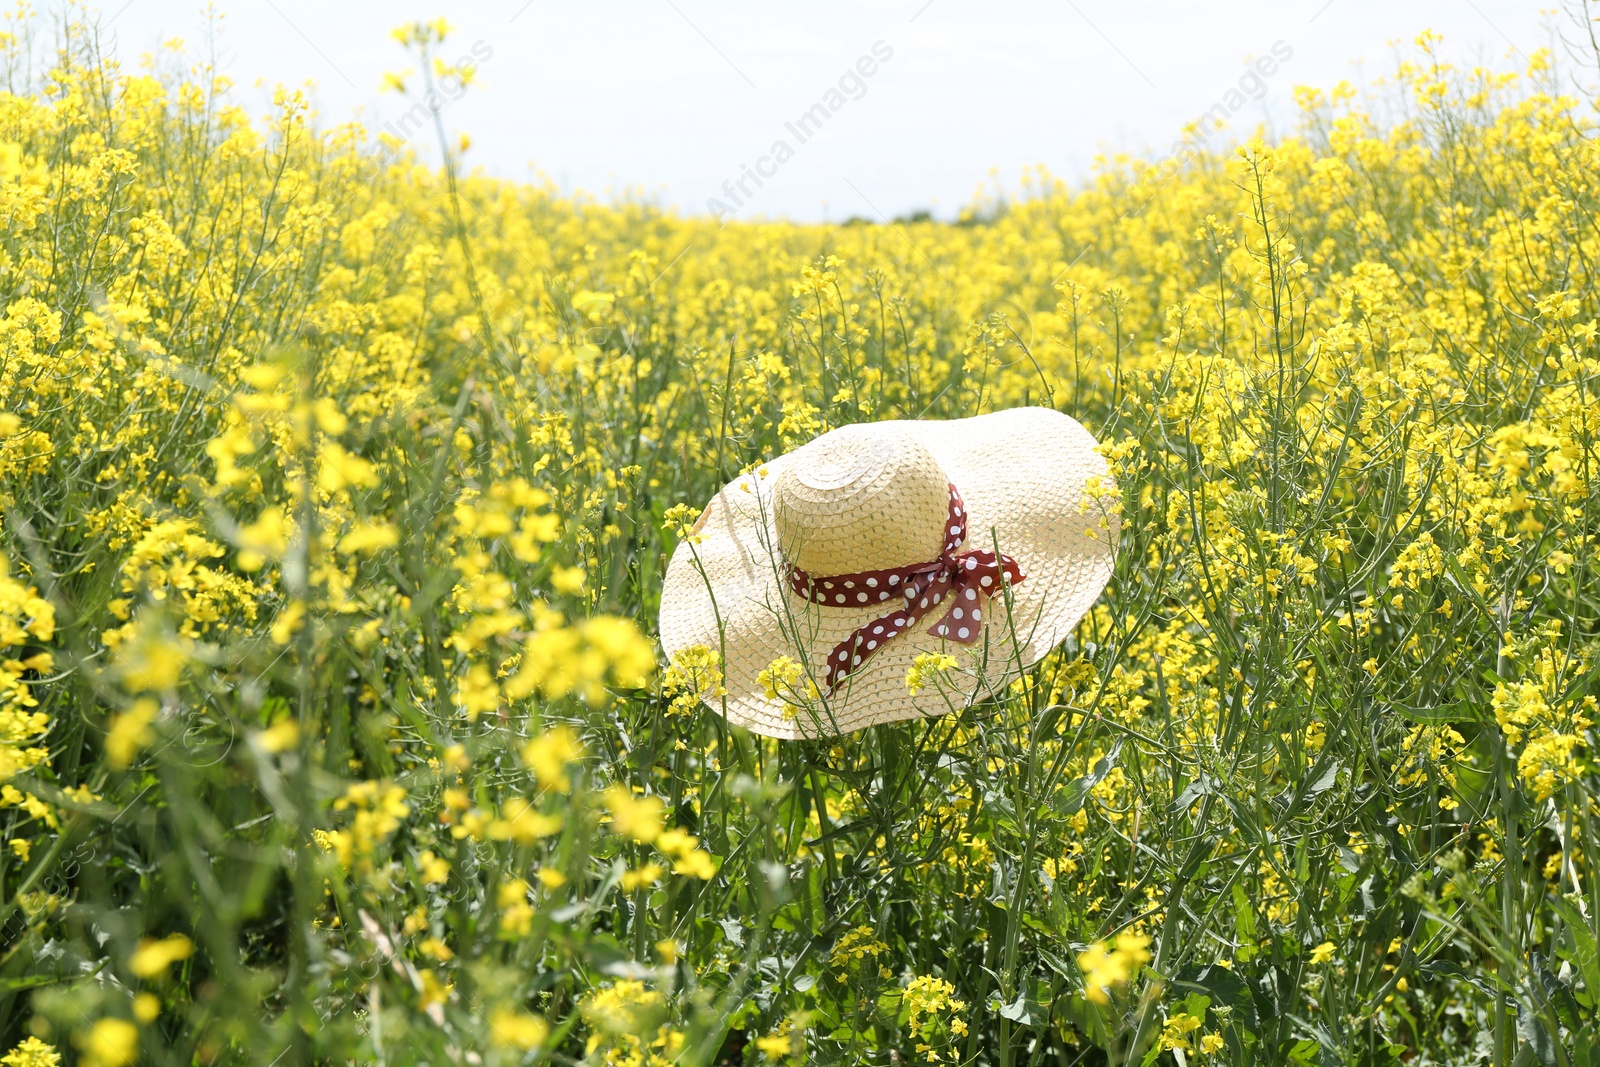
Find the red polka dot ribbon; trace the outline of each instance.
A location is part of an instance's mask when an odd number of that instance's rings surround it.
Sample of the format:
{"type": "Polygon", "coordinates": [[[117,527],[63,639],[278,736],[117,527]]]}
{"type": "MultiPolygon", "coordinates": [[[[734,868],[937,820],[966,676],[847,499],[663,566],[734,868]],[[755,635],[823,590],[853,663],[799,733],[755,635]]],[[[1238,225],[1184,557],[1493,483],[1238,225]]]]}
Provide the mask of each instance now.
{"type": "Polygon", "coordinates": [[[982,607],[1005,580],[1014,586],[1026,577],[1013,557],[985,549],[956,552],[966,538],[967,518],[961,496],[952,483],[945,543],[941,555],[932,561],[893,568],[817,577],[791,565],[788,571],[793,592],[817,604],[840,607],[857,607],[894,601],[897,607],[859,628],[829,654],[825,679],[826,691],[831,693],[837,684],[856,669],[889,640],[913,626],[947,599],[952,602],[942,618],[927,632],[963,644],[973,644],[981,633],[982,607]]]}

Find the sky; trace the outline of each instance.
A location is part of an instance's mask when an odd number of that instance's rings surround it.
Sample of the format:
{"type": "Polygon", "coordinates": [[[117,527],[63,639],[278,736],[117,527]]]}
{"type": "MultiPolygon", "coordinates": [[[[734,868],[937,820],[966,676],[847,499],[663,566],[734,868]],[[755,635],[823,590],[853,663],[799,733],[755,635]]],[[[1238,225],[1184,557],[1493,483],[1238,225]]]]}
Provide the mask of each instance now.
{"type": "MultiPolygon", "coordinates": [[[[475,83],[443,104],[441,118],[451,134],[471,137],[465,164],[507,178],[544,180],[604,199],[639,197],[684,212],[738,218],[879,219],[924,209],[949,219],[984,188],[1016,189],[1025,169],[1041,166],[1069,181],[1084,178],[1102,155],[1123,152],[1161,159],[1187,123],[1222,104],[1232,113],[1228,137],[1293,130],[1293,86],[1367,82],[1393,71],[1397,55],[1425,28],[1443,35],[1442,54],[1460,65],[1518,69],[1566,23],[1537,4],[1478,0],[1223,0],[1202,5],[1164,0],[815,0],[804,5],[724,0],[399,0],[362,4],[326,0],[218,0],[219,28],[210,42],[199,0],[103,0],[100,25],[127,66],[176,37],[196,56],[213,51],[243,105],[264,111],[273,85],[311,84],[321,121],[398,125],[411,101],[379,88],[384,75],[411,65],[388,31],[405,21],[445,16],[454,27],[440,54],[475,63],[475,83]]],[[[437,158],[431,126],[410,136],[413,148],[437,158]]]]}

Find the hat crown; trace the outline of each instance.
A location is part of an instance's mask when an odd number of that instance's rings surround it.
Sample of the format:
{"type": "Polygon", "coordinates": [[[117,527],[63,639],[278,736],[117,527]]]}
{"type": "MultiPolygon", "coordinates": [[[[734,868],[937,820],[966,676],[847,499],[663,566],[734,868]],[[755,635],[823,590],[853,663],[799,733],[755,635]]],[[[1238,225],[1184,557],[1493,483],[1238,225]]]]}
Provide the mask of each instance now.
{"type": "Polygon", "coordinates": [[[850,425],[829,431],[794,452],[773,485],[774,521],[785,559],[812,575],[823,576],[891,568],[936,559],[943,548],[950,501],[949,480],[941,467],[925,447],[891,423],[850,425]]]}

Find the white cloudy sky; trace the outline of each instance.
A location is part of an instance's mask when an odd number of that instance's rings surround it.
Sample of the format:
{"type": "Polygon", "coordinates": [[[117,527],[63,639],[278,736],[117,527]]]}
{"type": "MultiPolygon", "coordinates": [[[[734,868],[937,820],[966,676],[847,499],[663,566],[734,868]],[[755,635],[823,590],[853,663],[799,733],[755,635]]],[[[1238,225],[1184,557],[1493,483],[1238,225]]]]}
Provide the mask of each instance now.
{"type": "MultiPolygon", "coordinates": [[[[444,15],[457,27],[444,55],[491,50],[474,88],[444,111],[446,126],[473,138],[469,162],[506,177],[547,176],[564,187],[607,197],[630,191],[693,212],[783,137],[796,153],[740,209],[740,214],[816,219],[899,214],[921,207],[951,216],[994,171],[1009,185],[1036,163],[1068,179],[1084,174],[1101,152],[1158,152],[1238,83],[1249,58],[1288,48],[1293,55],[1233,124],[1237,134],[1264,122],[1281,131],[1293,124],[1292,86],[1368,80],[1393,70],[1395,46],[1429,27],[1445,36],[1444,53],[1461,64],[1521,65],[1527,53],[1552,43],[1553,16],[1536,4],[1489,0],[1222,0],[1204,5],[1166,0],[816,0],[805,5],[702,0],[394,0],[381,4],[309,0],[217,0],[225,16],[216,48],[244,103],[259,107],[270,84],[313,82],[323,120],[393,120],[406,104],[377,90],[383,72],[404,69],[405,59],[386,31],[406,20],[444,15]],[[800,146],[783,126],[818,101],[877,41],[894,53],[817,136],[800,146]]],[[[174,35],[203,48],[200,0],[102,0],[101,16],[126,63],[174,35]]]]}

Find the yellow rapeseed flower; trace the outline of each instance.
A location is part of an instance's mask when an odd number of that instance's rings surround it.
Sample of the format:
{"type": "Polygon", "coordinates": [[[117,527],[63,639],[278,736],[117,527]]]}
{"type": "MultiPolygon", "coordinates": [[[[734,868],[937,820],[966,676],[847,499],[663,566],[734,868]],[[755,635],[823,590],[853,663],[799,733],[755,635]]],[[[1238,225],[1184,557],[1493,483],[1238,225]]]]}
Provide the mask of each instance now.
{"type": "Polygon", "coordinates": [[[549,1023],[541,1016],[513,1008],[501,1007],[491,1012],[488,1022],[491,1043],[499,1047],[514,1049],[525,1052],[540,1048],[548,1038],[550,1031],[549,1023]]]}
{"type": "Polygon", "coordinates": [[[138,977],[145,979],[153,979],[163,976],[171,965],[188,958],[193,954],[194,946],[191,940],[180,933],[161,939],[143,939],[129,960],[129,970],[138,977]]]}
{"type": "Polygon", "coordinates": [[[613,826],[616,831],[637,842],[647,844],[654,842],[662,832],[666,806],[659,798],[651,796],[635,797],[632,791],[617,783],[605,792],[605,801],[611,813],[613,826]]]}
{"type": "Polygon", "coordinates": [[[0,1057],[0,1067],[57,1067],[60,1063],[60,1054],[54,1047],[36,1037],[29,1037],[24,1039],[3,1057],[0,1057]]]}
{"type": "Polygon", "coordinates": [[[558,724],[526,742],[521,749],[522,762],[532,770],[541,787],[563,793],[570,791],[572,784],[566,767],[584,756],[584,749],[575,732],[567,726],[558,724]]]}
{"type": "Polygon", "coordinates": [[[938,676],[957,667],[957,660],[951,655],[940,653],[919,653],[914,659],[907,671],[905,682],[907,690],[914,695],[928,685],[933,683],[938,676]]]}
{"type": "Polygon", "coordinates": [[[1129,984],[1138,974],[1140,968],[1152,958],[1148,950],[1150,939],[1144,935],[1130,932],[1118,935],[1113,945],[1101,942],[1092,945],[1076,960],[1084,975],[1085,995],[1091,1002],[1101,1005],[1109,1004],[1112,992],[1129,984]]]}
{"type": "Polygon", "coordinates": [[[521,844],[532,844],[560,832],[564,821],[559,814],[547,814],[538,811],[530,801],[514,796],[503,805],[501,817],[489,822],[487,833],[490,838],[496,840],[511,840],[521,844]]]}
{"type": "Polygon", "coordinates": [[[74,1042],[80,1050],[85,1067],[127,1067],[138,1058],[138,1030],[135,1024],[123,1019],[108,1017],[95,1021],[85,1030],[78,1031],[74,1036],[74,1042]]]}
{"type": "Polygon", "coordinates": [[[108,760],[113,768],[121,770],[128,767],[143,749],[154,741],[155,735],[151,727],[159,715],[159,704],[153,699],[146,697],[134,701],[123,713],[115,716],[108,722],[105,743],[108,760]]]}

